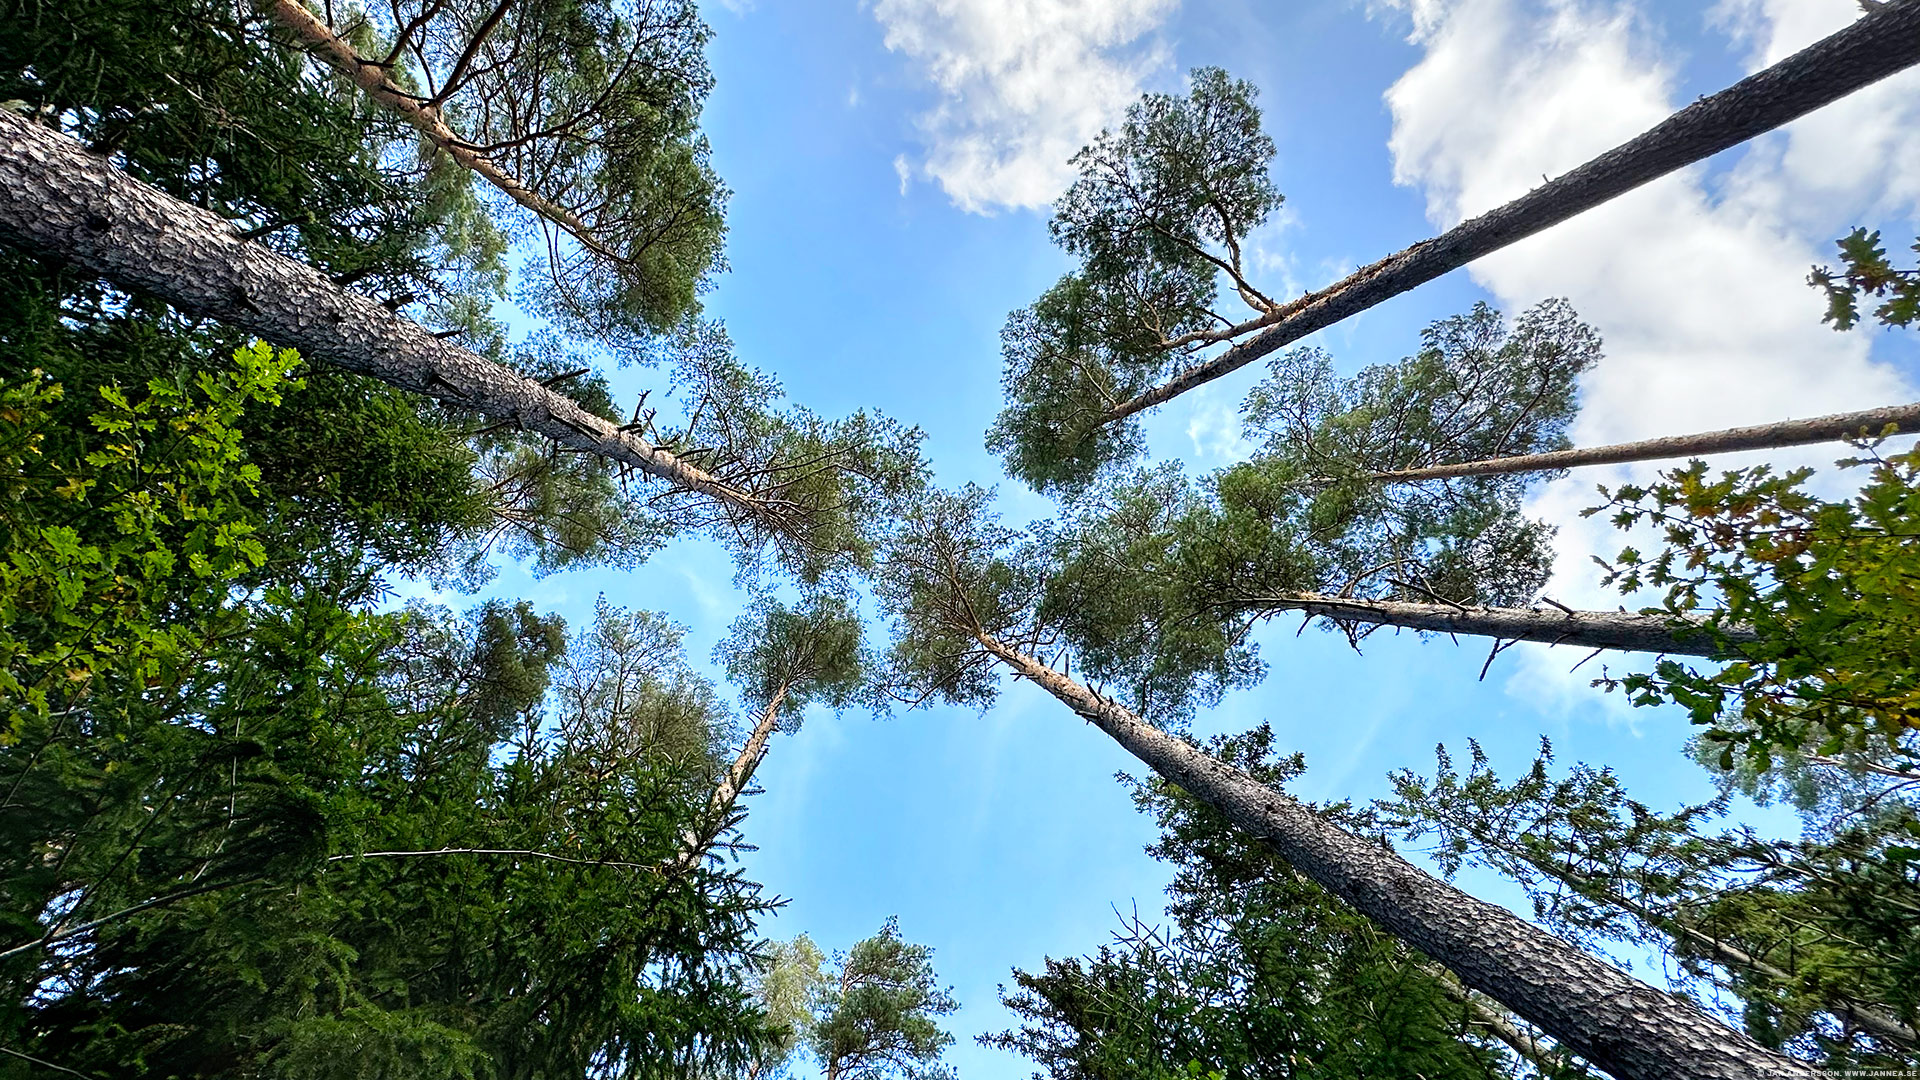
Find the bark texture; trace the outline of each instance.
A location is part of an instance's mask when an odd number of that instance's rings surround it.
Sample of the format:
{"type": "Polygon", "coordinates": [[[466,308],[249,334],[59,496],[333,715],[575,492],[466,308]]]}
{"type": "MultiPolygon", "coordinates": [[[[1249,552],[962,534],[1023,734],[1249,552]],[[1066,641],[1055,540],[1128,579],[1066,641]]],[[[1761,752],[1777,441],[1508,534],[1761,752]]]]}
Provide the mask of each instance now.
{"type": "MultiPolygon", "coordinates": [[[[1255,600],[1280,610],[1296,610],[1338,621],[1390,625],[1418,630],[1571,645],[1576,647],[1724,658],[1728,652],[1702,627],[1694,629],[1670,616],[1600,611],[1463,606],[1435,603],[1354,599],[1304,592],[1255,600]]],[[[1720,627],[1725,643],[1734,647],[1758,640],[1757,634],[1745,626],[1720,627]]]]}
{"type": "Polygon", "coordinates": [[[1346,832],[1297,801],[1156,728],[1128,710],[987,635],[979,635],[983,648],[1095,725],[1161,776],[1223,813],[1233,823],[1270,847],[1281,859],[1459,977],[1463,984],[1494,999],[1585,1059],[1622,1080],[1764,1080],[1818,1075],[1810,1067],[1765,1049],[1680,998],[1637,981],[1620,970],[1499,907],[1480,900],[1424,872],[1379,845],[1346,832]]]}
{"type": "Polygon", "coordinates": [[[524,207],[553,222],[597,254],[619,262],[621,256],[602,245],[579,217],[528,189],[519,180],[451,130],[438,110],[392,83],[382,65],[360,57],[354,48],[297,0],[274,0],[266,7],[274,21],[295,35],[312,53],[355,83],[377,102],[404,119],[449,156],[524,207]]]}
{"type": "Polygon", "coordinates": [[[734,521],[786,531],[796,508],[735,487],[587,410],[544,385],[446,341],[363,295],[343,289],[312,268],[238,236],[227,221],[130,178],[68,137],[0,108],[0,241],[69,264],[129,289],[150,293],[188,312],[220,320],[282,347],[294,347],[309,360],[339,366],[545,436],[567,447],[592,452],[680,488],[716,499],[734,521]]]}
{"type": "Polygon", "coordinates": [[[1370,479],[1387,483],[1558,470],[1570,467],[1680,458],[1697,455],[1794,446],[1882,435],[1890,427],[1900,434],[1920,430],[1920,402],[1903,405],[1775,423],[1622,443],[1370,474],[1370,479]]]}
{"type": "Polygon", "coordinates": [[[1284,304],[1255,324],[1270,324],[1259,335],[1106,412],[1101,423],[1114,423],[1240,368],[1284,346],[1655,179],[1745,141],[1920,62],[1920,0],[1887,0],[1846,28],[1712,96],[1702,98],[1641,135],[1509,203],[1357,271],[1333,285],[1284,304]]]}

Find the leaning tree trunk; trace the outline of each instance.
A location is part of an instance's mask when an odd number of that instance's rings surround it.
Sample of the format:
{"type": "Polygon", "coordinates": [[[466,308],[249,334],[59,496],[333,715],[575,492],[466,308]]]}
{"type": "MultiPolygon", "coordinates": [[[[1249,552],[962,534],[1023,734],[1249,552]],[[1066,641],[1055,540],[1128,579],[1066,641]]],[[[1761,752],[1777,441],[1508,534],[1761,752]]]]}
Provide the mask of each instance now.
{"type": "Polygon", "coordinates": [[[1601,446],[1503,457],[1366,474],[1368,480],[1389,483],[1559,470],[1571,467],[1671,459],[1698,455],[1784,447],[1880,436],[1892,433],[1911,433],[1920,428],[1920,403],[1916,403],[1804,419],[1601,446]]]}
{"type": "Polygon", "coordinates": [[[1585,1059],[1623,1080],[1770,1080],[1817,1075],[1808,1066],[1772,1052],[1704,1014],[1690,1002],[1637,981],[1620,970],[1499,907],[1480,900],[1424,872],[1382,846],[1350,834],[1297,801],[1156,728],[1132,712],[984,633],[975,635],[987,651],[1095,725],[1161,776],[1222,813],[1229,821],[1270,847],[1282,860],[1395,935],[1455,973],[1465,985],[1488,995],[1585,1059]]]}
{"type": "Polygon", "coordinates": [[[633,468],[681,489],[701,493],[723,504],[731,518],[781,531],[792,528],[795,507],[736,487],[587,410],[544,385],[444,340],[366,296],[341,288],[311,267],[239,237],[228,221],[140,183],[62,134],[0,108],[0,239],[40,256],[60,260],[126,288],[146,291],[180,308],[259,335],[276,346],[296,348],[309,360],[333,364],[465,408],[633,468]]]}
{"type": "Polygon", "coordinates": [[[777,726],[781,708],[790,687],[782,684],[772,696],[741,750],[710,796],[705,824],[696,830],[690,830],[683,838],[682,848],[672,865],[673,870],[682,871],[691,868],[726,824],[739,795],[746,788],[763,757],[768,740],[777,726]]]}
{"type": "Polygon", "coordinates": [[[514,176],[451,130],[438,110],[393,83],[382,65],[360,57],[354,48],[297,0],[271,0],[266,9],[277,23],[295,35],[315,55],[360,87],[374,100],[402,118],[463,167],[471,171],[522,206],[557,225],[595,253],[619,263],[621,256],[603,245],[576,215],[527,188],[514,176]]]}
{"type": "Polygon", "coordinates": [[[1436,632],[1570,645],[1586,648],[1673,654],[1721,658],[1735,652],[1738,646],[1759,640],[1752,628],[1738,625],[1715,628],[1673,616],[1620,612],[1489,607],[1416,602],[1355,599],[1322,594],[1302,593],[1258,598],[1250,602],[1272,611],[1296,610],[1342,623],[1368,623],[1436,632]]]}
{"type": "Polygon", "coordinates": [[[1920,0],[1886,0],[1850,26],[1715,95],[1697,101],[1641,135],[1509,203],[1357,271],[1329,287],[1288,302],[1251,325],[1267,325],[1260,334],[1105,412],[1101,424],[1115,423],[1236,370],[1284,346],[1669,173],[1763,133],[1920,62],[1920,0]]]}

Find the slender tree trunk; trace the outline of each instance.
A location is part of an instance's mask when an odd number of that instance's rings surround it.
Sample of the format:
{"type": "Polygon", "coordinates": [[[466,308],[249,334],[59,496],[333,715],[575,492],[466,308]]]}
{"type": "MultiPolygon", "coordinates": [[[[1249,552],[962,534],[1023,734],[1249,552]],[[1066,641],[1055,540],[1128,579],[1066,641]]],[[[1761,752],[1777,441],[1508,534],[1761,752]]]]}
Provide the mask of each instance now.
{"type": "Polygon", "coordinates": [[[1249,601],[1278,610],[1297,610],[1337,621],[1399,626],[1417,630],[1559,644],[1588,648],[1714,657],[1727,656],[1727,647],[1758,641],[1758,634],[1744,626],[1721,627],[1719,634],[1725,645],[1700,624],[1690,627],[1670,616],[1600,611],[1578,611],[1449,605],[1438,603],[1353,599],[1320,594],[1303,593],[1259,598],[1249,601]]]}
{"type": "Polygon", "coordinates": [[[1670,459],[1699,455],[1783,447],[1880,436],[1891,426],[1896,432],[1911,433],[1920,428],[1920,402],[1806,419],[1599,446],[1373,473],[1367,478],[1386,483],[1558,470],[1570,467],[1670,459]]]}
{"type": "Polygon", "coordinates": [[[773,694],[741,750],[712,793],[707,812],[707,824],[697,830],[691,830],[684,836],[682,849],[672,865],[672,870],[682,872],[692,867],[724,825],[740,793],[746,788],[763,757],[768,740],[777,726],[781,707],[790,688],[783,684],[773,694]]]}
{"type": "Polygon", "coordinates": [[[329,363],[465,408],[633,468],[681,489],[702,493],[726,506],[730,517],[779,530],[792,529],[798,508],[736,487],[594,414],[544,385],[441,339],[364,295],[342,289],[313,268],[238,237],[229,222],[134,180],[60,133],[0,108],[0,240],[37,255],[60,260],[128,289],[146,291],[182,309],[259,335],[277,346],[297,348],[310,361],[329,363]]]}
{"type": "Polygon", "coordinates": [[[1649,182],[1772,129],[1920,62],[1920,0],[1887,0],[1848,27],[1717,94],[1699,100],[1643,134],[1511,202],[1359,270],[1331,286],[1280,306],[1255,324],[1269,324],[1265,330],[1214,359],[1181,372],[1167,382],[1107,411],[1101,423],[1117,422],[1234,371],[1286,345],[1649,182]]]}
{"type": "Polygon", "coordinates": [[[596,253],[617,262],[622,257],[601,244],[588,226],[572,213],[537,194],[450,129],[439,111],[393,84],[382,65],[359,56],[354,48],[297,0],[273,0],[267,7],[272,18],[309,48],[311,52],[352,81],[377,102],[404,119],[449,156],[524,207],[554,223],[596,253]]]}
{"type": "Polygon", "coordinates": [[[1622,1080],[1769,1080],[1816,1075],[1808,1066],[1767,1050],[1701,1012],[1692,1003],[1649,986],[1497,906],[1486,903],[1422,871],[1381,846],[1348,833],[1299,802],[1152,726],[1130,711],[985,634],[975,632],[983,647],[1021,676],[1030,679],[1100,729],[1161,776],[1211,806],[1272,849],[1281,859],[1416,949],[1452,970],[1465,985],[1488,995],[1587,1060],[1622,1080]]]}

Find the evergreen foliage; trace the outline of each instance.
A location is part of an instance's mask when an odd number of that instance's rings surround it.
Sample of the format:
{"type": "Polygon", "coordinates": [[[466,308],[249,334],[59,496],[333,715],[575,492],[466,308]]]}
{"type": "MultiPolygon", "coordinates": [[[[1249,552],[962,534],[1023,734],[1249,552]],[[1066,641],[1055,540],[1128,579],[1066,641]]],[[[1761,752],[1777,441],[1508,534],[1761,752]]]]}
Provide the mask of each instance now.
{"type": "Polygon", "coordinates": [[[954,1038],[940,1027],[939,1019],[959,1008],[948,989],[941,988],[932,968],[930,947],[905,941],[899,933],[897,918],[889,918],[879,932],[833,958],[815,989],[814,1014],[806,1037],[809,1049],[822,1066],[826,1080],[951,1080],[957,1074],[938,1059],[954,1038]]]}
{"type": "Polygon", "coordinates": [[[862,644],[862,623],[847,601],[837,596],[816,593],[790,607],[771,596],[760,598],[731,626],[728,637],[716,648],[716,655],[730,681],[740,689],[745,699],[763,706],[779,698],[779,711],[789,732],[797,727],[802,711],[816,702],[838,711],[854,703],[866,686],[868,658],[862,644]]]}
{"type": "MultiPolygon", "coordinates": [[[[1170,926],[1151,927],[1135,916],[1116,931],[1114,943],[1083,959],[1047,960],[1043,972],[1014,971],[1015,989],[1002,991],[1003,1002],[1023,1020],[1020,1028],[981,1038],[984,1044],[1022,1053],[1042,1067],[1045,1080],[1186,1080],[1191,1077],[1478,1078],[1522,1076],[1521,1066],[1475,1028],[1462,992],[1420,957],[1283,864],[1211,809],[1170,784],[1134,781],[1135,802],[1158,821],[1161,836],[1147,851],[1177,868],[1168,889],[1170,926]]],[[[1207,752],[1277,786],[1304,770],[1302,758],[1278,756],[1265,726],[1240,736],[1215,738],[1207,752]]],[[[1364,828],[1350,808],[1335,805],[1319,811],[1364,828]]]]}
{"type": "Polygon", "coordinates": [[[1525,604],[1538,593],[1551,563],[1551,528],[1520,513],[1524,484],[1513,477],[1481,477],[1387,487],[1366,480],[1367,474],[1466,453],[1526,453],[1561,447],[1575,407],[1575,379],[1599,359],[1598,338],[1563,301],[1547,301],[1508,325],[1486,305],[1429,326],[1418,354],[1341,379],[1319,350],[1299,350],[1281,359],[1244,407],[1248,430],[1264,438],[1257,456],[1192,482],[1173,463],[1117,475],[1080,495],[1062,520],[1037,526],[1019,563],[1050,565],[1039,617],[1073,648],[1074,659],[1091,678],[1124,686],[1134,708],[1155,717],[1182,717],[1232,688],[1257,682],[1263,670],[1246,638],[1255,623],[1285,609],[1296,594],[1501,605],[1525,604]]]}
{"type": "MultiPolygon", "coordinates": [[[[1503,782],[1476,744],[1467,770],[1460,770],[1443,748],[1431,780],[1406,771],[1394,774],[1396,796],[1376,807],[1382,825],[1410,839],[1430,839],[1432,855],[1449,874],[1468,864],[1492,868],[1520,883],[1532,900],[1535,917],[1562,935],[1597,949],[1628,942],[1671,956],[1684,979],[1722,999],[1754,1038],[1826,1068],[1902,1068],[1916,1062],[1914,978],[1920,942],[1912,915],[1920,910],[1920,848],[1914,847],[1916,773],[1890,767],[1877,754],[1841,759],[1786,753],[1797,765],[1794,786],[1812,828],[1801,840],[1766,840],[1747,829],[1715,828],[1730,808],[1727,796],[1665,814],[1631,798],[1611,770],[1580,764],[1555,777],[1550,747],[1546,742],[1527,773],[1503,782]],[[1835,812],[1816,822],[1811,814],[1824,804],[1835,812]]],[[[1760,793],[1767,785],[1750,772],[1726,775],[1725,787],[1760,793]]]]}
{"type": "Polygon", "coordinates": [[[1217,281],[1224,273],[1241,303],[1263,313],[1275,305],[1249,282],[1241,244],[1283,201],[1266,174],[1275,146],[1261,130],[1254,87],[1213,67],[1193,71],[1187,96],[1148,94],[1130,108],[1119,131],[1104,132],[1072,160],[1080,176],[1056,204],[1051,229],[1054,241],[1081,263],[1030,307],[1012,315],[1002,335],[1008,405],[988,434],[987,447],[1005,458],[1009,472],[1040,490],[1076,491],[1091,482],[1103,467],[1138,452],[1138,424],[1102,428],[1103,413],[1156,383],[1238,320],[1220,312],[1217,281]]]}
{"type": "Polygon", "coordinates": [[[709,146],[697,125],[713,80],[703,52],[711,32],[686,0],[551,0],[506,4],[483,0],[429,3],[405,0],[348,9],[334,31],[416,103],[444,118],[464,147],[495,163],[563,220],[541,218],[429,148],[438,168],[453,172],[500,218],[510,239],[543,238],[544,257],[521,274],[523,300],[570,331],[610,344],[643,342],[698,311],[698,296],[721,261],[726,189],[711,167],[709,146]]]}
{"type": "MultiPolygon", "coordinates": [[[[524,605],[483,607],[464,623],[430,610],[371,616],[363,606],[375,584],[358,554],[319,547],[271,560],[257,539],[285,508],[266,498],[238,421],[278,400],[292,357],[260,347],[240,353],[236,374],[181,386],[155,380],[139,399],[103,387],[91,447],[46,436],[59,388],[43,380],[7,388],[5,448],[15,477],[6,508],[9,714],[0,767],[8,808],[0,843],[7,1043],[72,1069],[164,1075],[540,1075],[597,1068],[625,1074],[744,1065],[771,1035],[744,984],[754,956],[753,924],[771,905],[735,873],[661,871],[702,808],[711,766],[665,735],[638,744],[606,734],[664,730],[711,707],[712,688],[684,682],[651,686],[650,711],[600,699],[550,735],[539,721],[551,670],[564,653],[563,628],[524,605]]],[[[620,677],[573,666],[568,674],[595,685],[620,677]]],[[[328,536],[301,523],[280,537],[328,536]]],[[[625,658],[612,647],[593,655],[607,666],[625,658]]]]}
{"type": "MultiPolygon", "coordinates": [[[[1010,650],[1082,668],[1075,709],[1099,718],[1107,685],[1153,723],[1174,727],[1265,674],[1249,633],[1300,594],[1518,606],[1546,581],[1552,529],[1520,513],[1524,482],[1509,475],[1382,486],[1374,473],[1560,449],[1600,341],[1561,299],[1506,320],[1486,305],[1429,326],[1415,355],[1343,378],[1319,349],[1282,356],[1242,409],[1254,456],[1193,480],[1175,464],[1125,471],[1142,433],[1115,409],[1290,313],[1251,280],[1251,236],[1281,206],[1252,85],[1203,67],[1183,95],[1148,94],[1079,155],[1050,231],[1078,265],[1002,331],[1007,405],[987,437],[1014,476],[1068,501],[1059,519],[1010,530],[982,487],[930,492],[919,431],[867,411],[832,420],[790,402],[699,309],[721,260],[726,194],[697,123],[713,81],[693,0],[407,0],[341,9],[316,41],[264,6],[201,0],[0,0],[0,101],[77,138],[125,172],[552,388],[756,501],[638,487],[620,465],[451,412],[17,251],[0,250],[0,1039],[0,1077],[49,1066],[81,1075],[354,1077],[775,1076],[804,1045],[830,1080],[951,1080],[944,1021],[959,1005],[894,919],[843,954],[757,937],[776,902],[710,850],[741,847],[739,798],[776,727],[875,698],[990,706],[1010,650]],[[682,534],[718,540],[759,595],[715,654],[759,719],[746,737],[667,615],[600,603],[577,632],[525,602],[390,609],[396,575],[474,587],[502,553],[545,573],[598,563],[627,569],[682,534]],[[597,361],[667,365],[678,414],[617,404],[597,361]],[[517,342],[495,318],[510,243],[544,239],[514,297],[558,328],[517,342]],[[857,588],[869,577],[895,633],[884,659],[864,644],[857,588]],[[320,63],[329,34],[357,55],[320,63]]],[[[1914,490],[1920,455],[1868,453],[1866,484],[1839,502],[1806,494],[1807,471],[1686,469],[1603,493],[1616,524],[1660,526],[1664,550],[1620,554],[1608,583],[1666,590],[1660,611],[1724,644],[1730,626],[1759,636],[1716,671],[1662,659],[1650,673],[1602,678],[1641,704],[1679,702],[1706,731],[1692,751],[1723,785],[1722,798],[1665,815],[1631,799],[1605,768],[1500,781],[1476,745],[1469,769],[1397,774],[1394,800],[1316,808],[1350,834],[1434,839],[1441,868],[1490,867],[1520,882],[1541,921],[1584,945],[1657,948],[1764,1044],[1834,1069],[1913,1066],[1920,975],[1914,490]],[[1792,800],[1809,824],[1795,842],[1715,827],[1735,793],[1792,800]]],[[[1135,783],[1175,873],[1167,931],[1132,921],[1097,955],[1015,972],[1018,1029],[982,1039],[1068,1077],[1586,1077],[1584,1068],[1326,893],[1178,786],[1135,783]]],[[[1815,270],[1836,327],[1914,322],[1917,280],[1866,230],[1840,241],[1841,270],[1815,270]]],[[[1304,768],[1264,728],[1205,748],[1276,792],[1304,768]]]]}

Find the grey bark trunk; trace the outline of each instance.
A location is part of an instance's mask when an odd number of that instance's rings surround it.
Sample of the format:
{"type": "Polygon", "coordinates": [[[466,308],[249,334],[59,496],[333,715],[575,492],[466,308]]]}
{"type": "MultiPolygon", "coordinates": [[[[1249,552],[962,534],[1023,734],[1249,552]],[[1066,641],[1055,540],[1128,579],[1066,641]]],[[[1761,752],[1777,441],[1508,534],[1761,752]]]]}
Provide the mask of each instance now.
{"type": "Polygon", "coordinates": [[[742,748],[711,794],[707,814],[707,824],[698,831],[691,831],[684,837],[681,851],[671,866],[675,871],[684,871],[694,864],[723,827],[740,793],[746,788],[763,757],[768,740],[778,724],[779,712],[789,688],[783,684],[773,695],[742,748]]]}
{"type": "Polygon", "coordinates": [[[436,109],[427,106],[392,82],[383,67],[359,56],[354,48],[296,0],[272,0],[267,9],[274,20],[308,46],[311,52],[356,84],[377,102],[407,121],[449,156],[524,207],[553,222],[595,253],[619,262],[622,257],[600,244],[590,228],[573,214],[530,190],[519,180],[453,132],[436,109]]]}
{"type": "Polygon", "coordinates": [[[588,451],[719,502],[733,519],[785,530],[795,515],[791,505],[737,488],[592,413],[543,385],[439,338],[372,299],[337,286],[313,268],[238,237],[229,222],[132,179],[72,139],[0,108],[0,240],[37,255],[60,260],[128,289],[148,292],[186,311],[216,319],[283,347],[297,348],[308,360],[339,366],[520,427],[572,448],[588,451]]]}
{"type": "Polygon", "coordinates": [[[1881,436],[1890,426],[1898,433],[1911,433],[1920,428],[1920,402],[1791,421],[1591,447],[1374,473],[1368,475],[1371,480],[1388,483],[1559,470],[1571,467],[1671,459],[1700,455],[1792,446],[1881,436]]]}
{"type": "Polygon", "coordinates": [[[1769,1051],[1701,1012],[1691,1003],[1647,985],[1499,907],[1480,900],[1424,872],[1379,845],[1349,834],[1299,802],[1156,728],[1128,710],[987,635],[978,634],[982,646],[1021,676],[1031,679],[1159,774],[1222,813],[1228,820],[1269,846],[1281,859],[1413,947],[1447,967],[1468,987],[1486,994],[1584,1058],[1622,1080],[1768,1080],[1818,1075],[1810,1067],[1769,1051]]]}
{"type": "Polygon", "coordinates": [[[1257,323],[1270,324],[1259,335],[1106,412],[1102,424],[1115,423],[1236,370],[1284,346],[1669,173],[1763,133],[1920,62],[1920,0],[1887,0],[1846,28],[1716,94],[1697,101],[1641,135],[1509,203],[1357,271],[1333,285],[1285,304],[1257,323]]]}
{"type": "MultiPolygon", "coordinates": [[[[1577,611],[1448,605],[1436,603],[1353,599],[1319,594],[1292,594],[1251,600],[1278,610],[1296,610],[1337,621],[1390,625],[1417,630],[1569,645],[1586,648],[1713,657],[1725,657],[1728,653],[1704,627],[1695,630],[1669,616],[1599,611],[1577,611]]],[[[1726,645],[1734,647],[1759,640],[1757,634],[1746,626],[1723,626],[1719,632],[1726,645]]]]}

